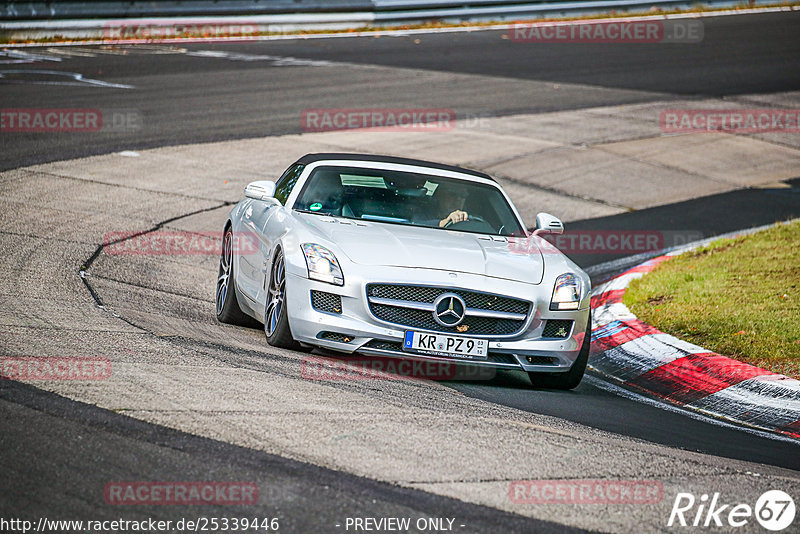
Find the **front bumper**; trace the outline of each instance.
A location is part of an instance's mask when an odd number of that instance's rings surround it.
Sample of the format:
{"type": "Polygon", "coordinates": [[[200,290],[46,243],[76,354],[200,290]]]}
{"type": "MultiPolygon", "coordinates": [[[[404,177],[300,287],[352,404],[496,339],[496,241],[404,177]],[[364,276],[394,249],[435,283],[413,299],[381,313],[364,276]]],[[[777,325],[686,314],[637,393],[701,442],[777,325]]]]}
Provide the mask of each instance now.
{"type": "MultiPolygon", "coordinates": [[[[580,352],[590,315],[588,295],[578,311],[548,311],[551,289],[542,286],[461,273],[431,270],[384,267],[380,269],[381,279],[375,279],[375,273],[362,272],[351,266],[345,274],[345,286],[337,286],[309,279],[294,272],[287,271],[286,286],[289,320],[293,337],[299,342],[349,354],[353,353],[428,361],[445,361],[458,364],[538,372],[563,372],[569,370],[580,352]],[[423,354],[402,350],[402,344],[406,330],[428,332],[427,330],[388,323],[376,318],[370,311],[367,299],[366,286],[370,283],[382,283],[436,286],[510,296],[534,302],[534,308],[522,331],[513,337],[494,338],[488,337],[489,355],[485,361],[423,354]],[[339,295],[341,299],[341,313],[320,312],[311,306],[311,290],[339,295]],[[542,337],[546,320],[572,320],[572,327],[567,337],[556,339],[542,337]]],[[[468,334],[450,334],[465,337],[473,337],[468,334]]]]}

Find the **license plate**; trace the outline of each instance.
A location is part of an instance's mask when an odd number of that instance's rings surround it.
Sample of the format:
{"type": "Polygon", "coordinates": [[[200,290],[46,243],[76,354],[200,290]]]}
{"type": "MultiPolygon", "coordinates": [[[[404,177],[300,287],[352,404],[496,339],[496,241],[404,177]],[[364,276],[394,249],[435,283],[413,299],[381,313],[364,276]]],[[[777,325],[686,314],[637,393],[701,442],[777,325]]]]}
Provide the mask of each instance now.
{"type": "Polygon", "coordinates": [[[475,339],[448,335],[406,331],[403,346],[404,350],[411,350],[432,355],[454,357],[469,359],[487,359],[488,341],[483,339],[475,339]]]}

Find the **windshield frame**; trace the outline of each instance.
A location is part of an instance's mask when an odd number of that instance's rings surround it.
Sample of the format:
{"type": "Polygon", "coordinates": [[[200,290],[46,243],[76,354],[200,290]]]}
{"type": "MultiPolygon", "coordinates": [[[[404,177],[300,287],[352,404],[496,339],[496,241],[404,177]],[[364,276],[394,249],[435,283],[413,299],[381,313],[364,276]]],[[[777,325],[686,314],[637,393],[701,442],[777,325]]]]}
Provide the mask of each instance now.
{"type": "Polygon", "coordinates": [[[458,172],[412,165],[391,163],[351,160],[321,160],[307,165],[289,197],[286,204],[291,210],[299,213],[371,223],[388,224],[415,228],[455,232],[506,238],[521,237],[526,237],[530,235],[528,229],[513,202],[503,188],[493,180],[458,172]],[[522,232],[521,236],[514,233],[506,235],[495,232],[490,233],[449,227],[438,227],[402,222],[386,221],[339,215],[302,209],[297,206],[299,200],[308,187],[312,175],[318,167],[343,167],[353,169],[363,169],[369,171],[394,171],[411,173],[428,176],[434,178],[461,181],[488,186],[499,192],[512,214],[522,232]]]}

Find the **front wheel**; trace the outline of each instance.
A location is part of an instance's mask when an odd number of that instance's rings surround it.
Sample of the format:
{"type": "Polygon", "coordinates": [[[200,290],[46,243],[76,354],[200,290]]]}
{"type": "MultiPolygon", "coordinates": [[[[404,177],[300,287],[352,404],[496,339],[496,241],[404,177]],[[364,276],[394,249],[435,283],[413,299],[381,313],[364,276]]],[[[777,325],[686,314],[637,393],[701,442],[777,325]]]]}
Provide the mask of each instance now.
{"type": "Polygon", "coordinates": [[[282,251],[278,250],[273,261],[271,271],[266,303],[264,329],[267,341],[272,346],[280,348],[296,350],[307,350],[292,338],[289,322],[286,301],[286,280],[285,265],[282,251]]]}
{"type": "Polygon", "coordinates": [[[584,339],[578,356],[569,371],[558,373],[550,373],[528,372],[529,377],[533,386],[537,388],[568,390],[573,389],[578,386],[584,375],[588,361],[591,339],[591,315],[588,322],[584,339]]]}
{"type": "Polygon", "coordinates": [[[258,323],[244,313],[239,306],[237,299],[234,276],[234,257],[233,234],[231,227],[227,227],[224,233],[218,272],[218,277],[216,289],[216,317],[221,322],[241,326],[257,326],[258,323]]]}

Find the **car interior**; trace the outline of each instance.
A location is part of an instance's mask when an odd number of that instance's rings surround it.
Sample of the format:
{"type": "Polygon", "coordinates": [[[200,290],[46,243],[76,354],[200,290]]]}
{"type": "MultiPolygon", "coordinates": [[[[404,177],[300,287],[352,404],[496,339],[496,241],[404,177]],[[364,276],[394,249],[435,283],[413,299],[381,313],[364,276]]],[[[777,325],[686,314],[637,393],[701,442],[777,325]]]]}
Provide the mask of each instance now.
{"type": "Polygon", "coordinates": [[[470,219],[447,226],[455,230],[479,233],[510,235],[518,224],[508,225],[509,212],[503,217],[500,213],[509,211],[506,202],[499,193],[493,195],[487,186],[480,184],[471,184],[447,178],[430,177],[411,173],[343,167],[319,167],[310,177],[294,208],[313,213],[392,223],[408,224],[438,228],[440,221],[455,209],[462,209],[470,214],[470,219]],[[451,192],[455,188],[462,193],[463,205],[446,205],[444,190],[449,188],[451,192]]]}

